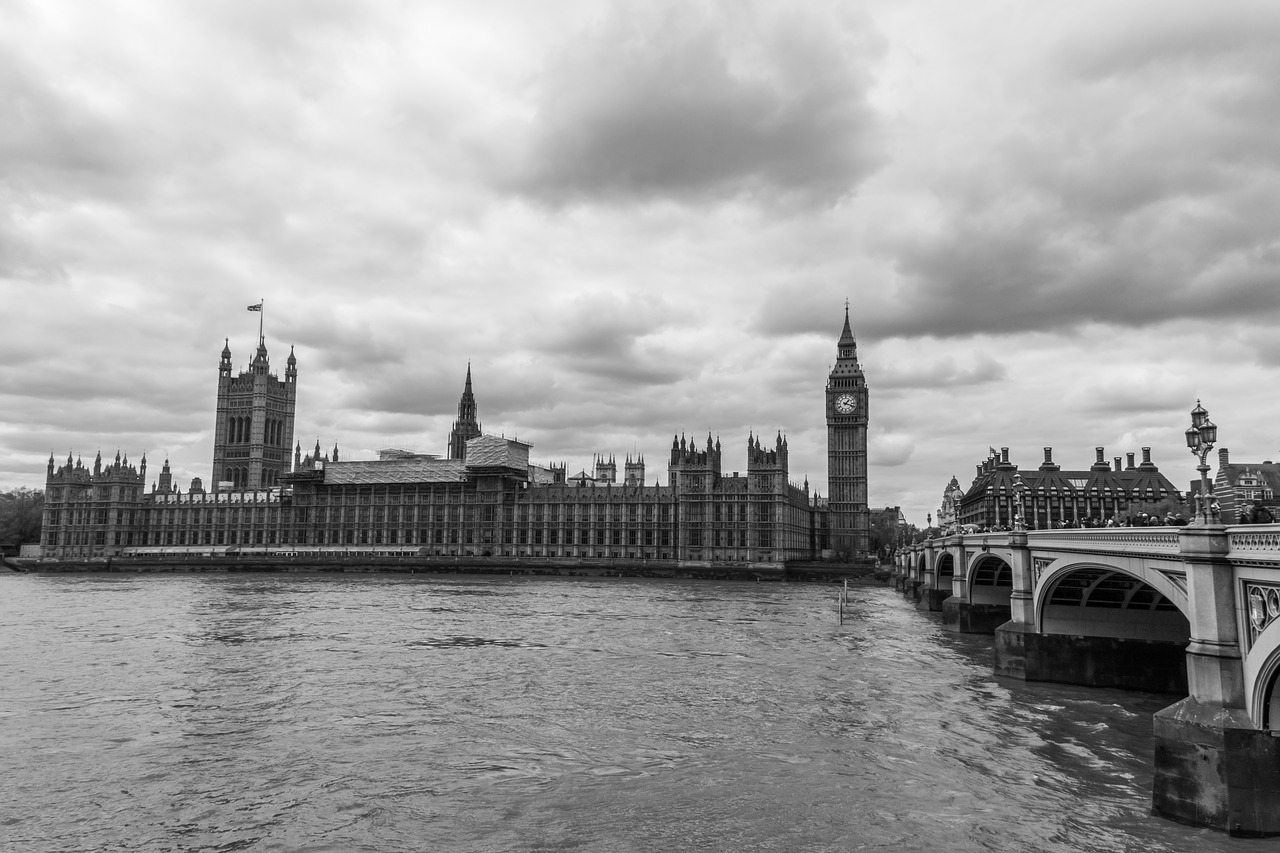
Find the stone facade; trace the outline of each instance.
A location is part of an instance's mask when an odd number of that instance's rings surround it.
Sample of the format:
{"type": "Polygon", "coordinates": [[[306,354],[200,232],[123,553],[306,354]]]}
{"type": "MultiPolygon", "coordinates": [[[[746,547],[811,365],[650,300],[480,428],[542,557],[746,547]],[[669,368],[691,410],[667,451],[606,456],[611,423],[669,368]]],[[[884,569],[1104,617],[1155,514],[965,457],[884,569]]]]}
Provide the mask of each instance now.
{"type": "MultiPolygon", "coordinates": [[[[1259,500],[1271,513],[1273,517],[1280,518],[1280,465],[1270,460],[1259,462],[1231,462],[1228,448],[1220,448],[1218,452],[1218,470],[1211,482],[1211,493],[1220,505],[1220,517],[1224,523],[1233,524],[1239,520],[1241,510],[1259,500]]],[[[1200,483],[1197,479],[1192,484],[1192,490],[1198,492],[1200,483]]]]}
{"type": "MultiPolygon", "coordinates": [[[[214,473],[233,484],[205,491],[197,478],[185,494],[173,485],[167,461],[157,483],[146,493],[146,466],[135,469],[124,460],[90,470],[70,458],[60,469],[49,459],[42,550],[46,558],[87,559],[161,552],[205,554],[264,551],[384,551],[425,556],[578,558],[774,564],[811,559],[830,547],[827,505],[789,479],[788,441],[780,432],[769,445],[753,434],[747,437],[745,474],[723,472],[721,443],[709,434],[704,447],[677,434],[672,441],[665,484],[646,485],[644,458],[627,456],[621,483],[613,457],[597,456],[594,476],[566,477],[564,466],[531,465],[527,443],[480,434],[470,365],[446,457],[387,450],[377,461],[339,461],[337,445],[331,453],[294,451],[291,469],[280,467],[276,456],[292,438],[297,362],[291,351],[284,383],[271,374],[262,342],[250,370],[232,379],[229,348],[224,348],[219,374],[214,473]]],[[[865,414],[859,423],[863,452],[859,470],[865,471],[865,414]]],[[[866,516],[865,503],[854,502],[853,519],[866,516]]],[[[853,493],[865,498],[865,475],[853,493]]]]}
{"type": "Polygon", "coordinates": [[[258,348],[248,370],[233,377],[229,341],[224,345],[219,370],[211,487],[214,492],[271,488],[290,468],[289,451],[293,444],[297,373],[295,357],[291,347],[283,382],[271,372],[265,341],[260,337],[258,348]]]}
{"type": "Polygon", "coordinates": [[[960,485],[957,477],[953,476],[944,491],[936,520],[936,526],[944,532],[953,532],[959,522],[959,510],[965,491],[960,485]]]}
{"type": "Polygon", "coordinates": [[[831,549],[838,558],[846,559],[866,555],[870,549],[870,513],[868,503],[868,467],[867,440],[869,396],[864,374],[858,359],[846,304],[844,324],[837,348],[837,359],[828,378],[825,397],[828,434],[828,497],[831,549]]]}
{"type": "Polygon", "coordinates": [[[978,465],[976,476],[959,502],[957,524],[984,527],[1013,526],[1017,502],[1015,485],[1019,479],[1023,486],[1023,509],[1028,529],[1047,529],[1066,523],[1077,524],[1087,518],[1107,519],[1128,514],[1131,504],[1154,503],[1169,497],[1180,498],[1180,493],[1152,462],[1149,447],[1142,448],[1142,462],[1135,465],[1135,453],[1126,454],[1127,465],[1117,456],[1112,464],[1106,461],[1103,447],[1097,447],[1095,463],[1087,470],[1063,471],[1052,459],[1052,448],[1044,448],[1044,461],[1037,469],[1021,469],[1009,460],[1008,448],[1003,448],[978,465]]]}
{"type": "Polygon", "coordinates": [[[482,434],[482,429],[478,418],[477,405],[472,386],[471,366],[468,364],[464,388],[458,407],[458,416],[453,425],[447,440],[447,459],[464,459],[466,442],[482,434]]]}

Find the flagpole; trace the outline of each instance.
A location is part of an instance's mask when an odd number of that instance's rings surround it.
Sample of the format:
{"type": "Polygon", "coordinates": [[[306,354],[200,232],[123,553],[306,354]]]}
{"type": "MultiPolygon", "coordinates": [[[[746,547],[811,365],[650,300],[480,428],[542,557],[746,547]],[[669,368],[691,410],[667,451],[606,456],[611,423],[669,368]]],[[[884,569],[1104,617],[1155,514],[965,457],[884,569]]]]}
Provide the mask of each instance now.
{"type": "Polygon", "coordinates": [[[260,343],[264,343],[263,322],[264,324],[264,300],[260,298],[259,306],[260,328],[260,343]]]}

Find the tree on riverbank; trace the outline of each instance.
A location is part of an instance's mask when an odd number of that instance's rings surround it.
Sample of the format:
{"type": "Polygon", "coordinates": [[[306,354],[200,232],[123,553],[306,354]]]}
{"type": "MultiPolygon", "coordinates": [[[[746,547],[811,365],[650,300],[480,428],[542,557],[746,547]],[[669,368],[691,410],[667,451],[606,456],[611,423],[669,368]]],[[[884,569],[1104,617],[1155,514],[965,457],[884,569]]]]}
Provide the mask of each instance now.
{"type": "Polygon", "coordinates": [[[22,544],[34,544],[40,541],[44,492],[27,488],[20,488],[7,492],[0,492],[0,546],[17,551],[22,544]]]}

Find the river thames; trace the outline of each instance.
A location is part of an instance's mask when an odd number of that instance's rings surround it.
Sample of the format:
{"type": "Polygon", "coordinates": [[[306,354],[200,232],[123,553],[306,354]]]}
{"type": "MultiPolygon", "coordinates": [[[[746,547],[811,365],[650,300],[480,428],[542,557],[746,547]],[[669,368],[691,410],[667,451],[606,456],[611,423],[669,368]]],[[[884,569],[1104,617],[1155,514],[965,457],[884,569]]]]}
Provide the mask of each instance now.
{"type": "Polygon", "coordinates": [[[841,627],[835,585],[377,575],[7,575],[0,578],[0,748],[0,849],[7,851],[422,851],[1262,851],[1275,842],[1234,839],[1150,817],[1152,714],[1178,697],[996,680],[991,673],[991,637],[954,635],[885,586],[855,587],[841,627]]]}

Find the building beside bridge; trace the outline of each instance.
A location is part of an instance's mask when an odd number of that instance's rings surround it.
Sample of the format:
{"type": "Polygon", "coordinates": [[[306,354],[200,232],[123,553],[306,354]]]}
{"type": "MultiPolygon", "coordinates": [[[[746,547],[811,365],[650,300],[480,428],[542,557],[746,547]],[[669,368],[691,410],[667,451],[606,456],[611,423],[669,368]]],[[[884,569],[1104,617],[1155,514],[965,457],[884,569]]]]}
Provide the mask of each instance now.
{"type": "Polygon", "coordinates": [[[470,365],[444,456],[388,450],[375,460],[340,460],[337,446],[323,454],[319,444],[305,456],[295,442],[290,465],[288,449],[294,428],[298,359],[290,351],[284,381],[272,375],[265,340],[260,338],[250,369],[233,378],[229,345],[223,349],[219,371],[212,482],[207,490],[197,477],[185,493],[174,484],[167,459],[148,492],[145,455],[136,469],[122,456],[104,465],[100,454],[91,467],[69,455],[64,465],[48,462],[41,551],[50,558],[86,559],[154,552],[221,554],[231,551],[355,551],[443,557],[656,560],[766,565],[813,559],[837,548],[865,553],[868,541],[866,493],[866,385],[857,361],[847,310],[835,369],[824,390],[838,502],[822,500],[804,483],[791,482],[788,439],[748,434],[742,472],[726,470],[721,442],[708,433],[705,442],[674,434],[662,477],[648,485],[644,459],[627,457],[621,482],[613,457],[597,457],[594,473],[568,476],[564,465],[531,463],[529,443],[481,433],[470,365]]]}
{"type": "MultiPolygon", "coordinates": [[[[1135,463],[1135,453],[1127,453],[1124,460],[1116,456],[1112,464],[1106,460],[1104,448],[1097,446],[1095,463],[1085,470],[1064,470],[1052,460],[1052,448],[1044,448],[1044,461],[1035,469],[1023,469],[1009,460],[1009,451],[1007,446],[977,465],[975,478],[955,504],[954,515],[958,526],[971,525],[981,528],[1012,527],[1017,510],[1018,492],[1021,488],[1026,526],[1030,529],[1048,529],[1066,524],[1075,525],[1090,517],[1100,520],[1128,515],[1133,505],[1155,503],[1170,497],[1181,499],[1180,492],[1152,461],[1150,447],[1141,448],[1141,462],[1135,463]]],[[[944,508],[949,494],[956,501],[950,484],[944,496],[944,508]]]]}
{"type": "MultiPolygon", "coordinates": [[[[1270,460],[1259,462],[1231,462],[1228,448],[1218,448],[1218,469],[1212,481],[1211,492],[1219,503],[1222,518],[1229,522],[1237,520],[1242,509],[1256,501],[1269,509],[1274,517],[1280,517],[1280,465],[1270,460]]],[[[1194,490],[1198,492],[1199,480],[1192,484],[1194,490]]]]}

